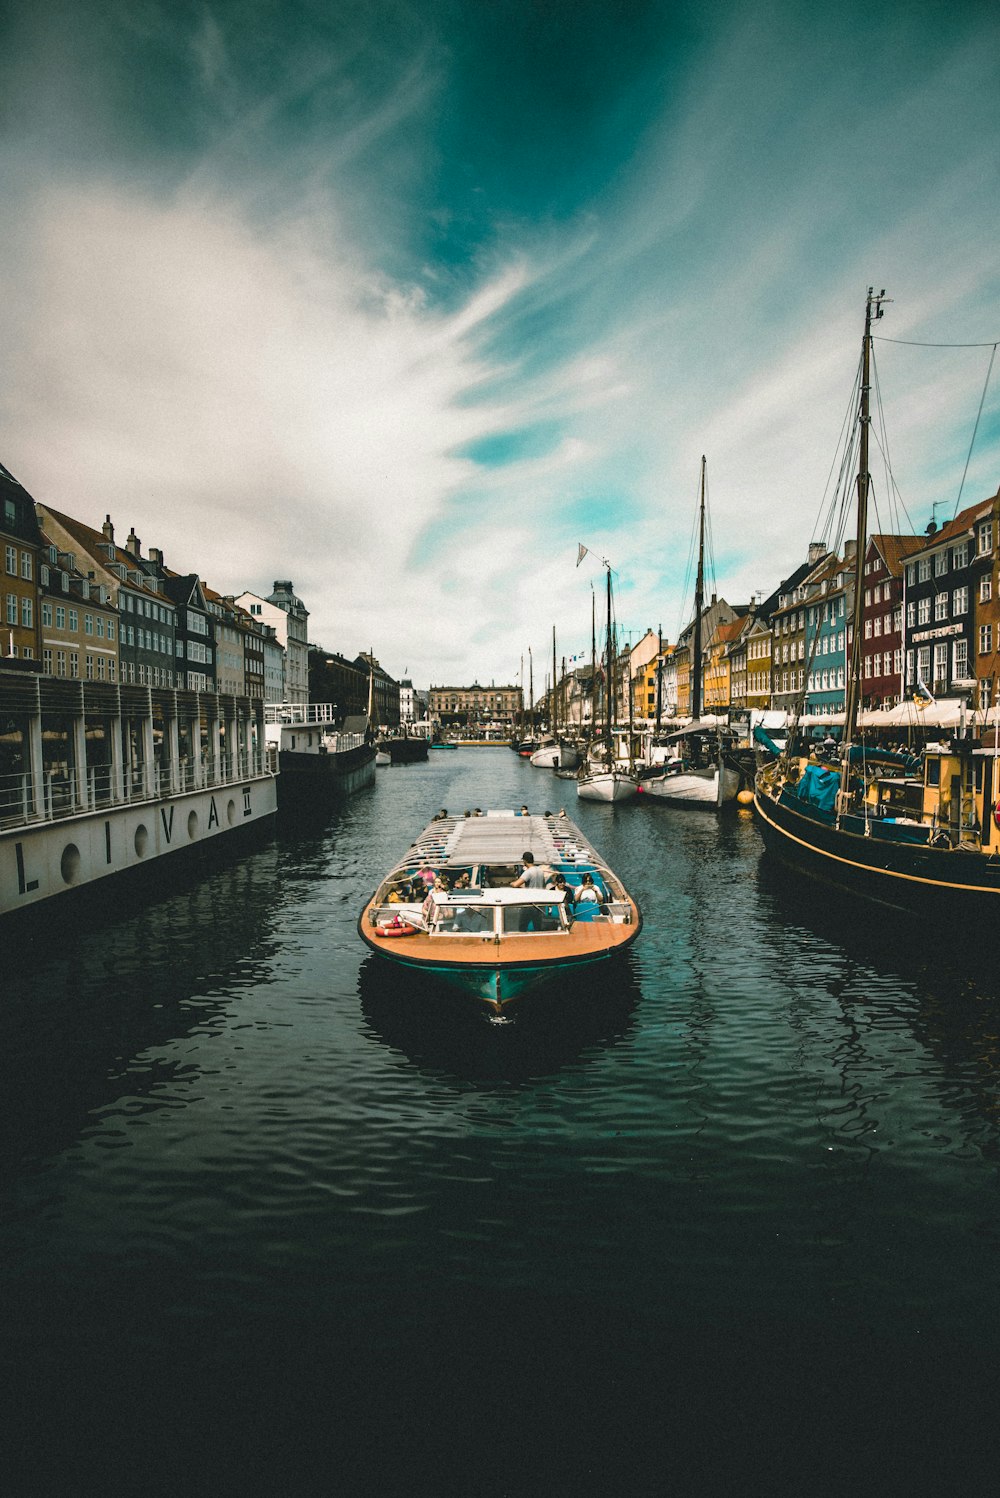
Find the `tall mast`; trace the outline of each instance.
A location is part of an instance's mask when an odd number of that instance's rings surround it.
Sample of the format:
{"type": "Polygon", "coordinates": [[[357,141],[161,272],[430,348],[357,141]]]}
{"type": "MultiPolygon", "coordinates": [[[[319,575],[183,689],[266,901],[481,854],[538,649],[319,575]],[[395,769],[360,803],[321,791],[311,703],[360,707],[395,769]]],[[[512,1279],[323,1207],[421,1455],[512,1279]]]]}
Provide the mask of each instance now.
{"type": "Polygon", "coordinates": [[[655,722],[656,732],[659,733],[661,725],[662,693],[662,623],[658,627],[658,643],[656,677],[656,718],[655,722]]]}
{"type": "Polygon", "coordinates": [[[533,685],[533,662],[532,649],[529,645],[529,703],[530,725],[530,731],[533,735],[534,729],[534,708],[533,685]]]}
{"type": "Polygon", "coordinates": [[[701,710],[702,644],[702,616],[704,592],[704,549],[706,458],[702,455],[699,521],[699,549],[695,596],[695,611],[691,674],[691,715],[693,720],[699,719],[701,710]]]}
{"type": "Polygon", "coordinates": [[[605,717],[605,742],[609,762],[611,761],[613,742],[612,732],[614,708],[613,645],[612,638],[611,583],[611,573],[610,564],[606,563],[607,576],[606,581],[607,630],[606,710],[605,717]]]}
{"type": "Polygon", "coordinates": [[[857,478],[857,517],[852,636],[849,665],[844,739],[845,747],[854,740],[862,690],[861,667],[862,641],[863,586],[867,525],[867,512],[870,483],[869,460],[871,323],[882,316],[882,302],[885,297],[884,287],[877,296],[869,286],[866,304],[865,329],[863,342],[860,402],[859,464],[857,478]]]}
{"type": "Polygon", "coordinates": [[[591,676],[591,738],[596,734],[597,720],[597,689],[596,666],[596,595],[592,586],[592,656],[591,665],[592,669],[591,676]]]}
{"type": "Polygon", "coordinates": [[[556,702],[556,684],[557,680],[556,669],[556,628],[553,624],[552,641],[552,689],[550,703],[550,730],[555,736],[557,723],[556,702]]]}

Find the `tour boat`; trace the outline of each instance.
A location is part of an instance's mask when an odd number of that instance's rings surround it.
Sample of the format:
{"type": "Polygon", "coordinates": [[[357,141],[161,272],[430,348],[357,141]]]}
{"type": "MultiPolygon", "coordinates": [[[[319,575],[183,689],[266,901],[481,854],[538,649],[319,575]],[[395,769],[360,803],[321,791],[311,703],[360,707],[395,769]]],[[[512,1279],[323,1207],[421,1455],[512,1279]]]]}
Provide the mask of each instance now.
{"type": "Polygon", "coordinates": [[[945,919],[959,941],[991,940],[1000,910],[1000,730],[995,707],[980,741],[965,733],[949,744],[928,745],[921,754],[908,756],[877,751],[855,740],[861,697],[862,608],[869,476],[868,459],[871,323],[882,314],[883,295],[869,290],[861,359],[854,603],[844,735],[837,766],[822,765],[814,755],[793,753],[794,730],[782,755],[757,772],[754,803],[767,850],[784,862],[825,882],[883,904],[932,916],[938,925],[945,919]]]}
{"type": "Polygon", "coordinates": [[[611,960],[634,942],[641,928],[640,910],[619,879],[565,814],[519,815],[510,809],[459,818],[439,815],[425,829],[380,884],[361,912],[357,930],[366,944],[388,960],[444,979],[483,999],[497,1012],[526,989],[583,966],[611,960]],[[526,851],[549,880],[562,874],[567,888],[515,888],[526,851]],[[593,897],[579,898],[584,884],[593,888],[593,897]]]}

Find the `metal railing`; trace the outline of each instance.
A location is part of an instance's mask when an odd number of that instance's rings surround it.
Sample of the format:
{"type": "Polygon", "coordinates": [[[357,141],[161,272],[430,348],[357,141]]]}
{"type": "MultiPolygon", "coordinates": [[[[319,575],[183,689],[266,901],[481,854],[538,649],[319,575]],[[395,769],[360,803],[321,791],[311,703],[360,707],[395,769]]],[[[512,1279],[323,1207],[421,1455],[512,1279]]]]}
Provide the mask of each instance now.
{"type": "Polygon", "coordinates": [[[74,767],[63,773],[46,771],[41,780],[41,810],[35,809],[35,780],[29,771],[0,776],[0,828],[60,820],[102,808],[162,800],[166,796],[203,789],[214,789],[243,783],[248,779],[269,773],[262,750],[252,754],[242,749],[238,753],[220,755],[214,763],[206,758],[200,766],[188,761],[174,765],[155,763],[148,778],[146,765],[136,763],[123,767],[120,787],[115,784],[117,774],[111,765],[88,766],[82,778],[74,767]]]}

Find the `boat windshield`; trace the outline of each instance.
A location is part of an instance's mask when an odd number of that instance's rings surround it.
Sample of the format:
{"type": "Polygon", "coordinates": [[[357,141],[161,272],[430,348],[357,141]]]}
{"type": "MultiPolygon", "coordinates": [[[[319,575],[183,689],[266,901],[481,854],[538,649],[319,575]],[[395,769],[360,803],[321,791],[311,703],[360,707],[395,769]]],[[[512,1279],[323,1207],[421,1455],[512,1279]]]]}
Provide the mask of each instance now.
{"type": "Polygon", "coordinates": [[[504,935],[536,934],[540,932],[550,932],[565,929],[562,916],[562,905],[558,903],[540,902],[533,902],[501,906],[502,930],[504,935]]]}
{"type": "Polygon", "coordinates": [[[492,935],[494,928],[494,907],[460,905],[462,904],[437,902],[435,904],[431,929],[437,934],[492,935]]]}

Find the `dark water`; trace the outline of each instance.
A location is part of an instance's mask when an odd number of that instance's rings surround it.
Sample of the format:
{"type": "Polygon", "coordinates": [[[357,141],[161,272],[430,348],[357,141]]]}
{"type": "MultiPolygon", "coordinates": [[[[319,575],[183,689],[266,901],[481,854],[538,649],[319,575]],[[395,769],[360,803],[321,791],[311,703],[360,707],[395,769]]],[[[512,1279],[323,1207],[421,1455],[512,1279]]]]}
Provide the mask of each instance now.
{"type": "Polygon", "coordinates": [[[173,886],[137,910],[110,906],[98,927],[53,914],[49,932],[6,947],[0,1032],[3,1081],[4,1461],[17,1491],[505,1493],[966,1491],[995,1460],[1000,1248],[1000,981],[985,932],[905,926],[799,887],[763,860],[753,821],[633,804],[613,808],[577,802],[574,788],[498,749],[432,755],[428,765],[379,770],[377,786],[319,822],[281,823],[273,843],[173,886]],[[646,924],[623,969],[528,997],[510,1023],[383,965],[360,944],[354,924],[365,895],[437,807],[520,805],[566,807],[638,896],[646,924]]]}

